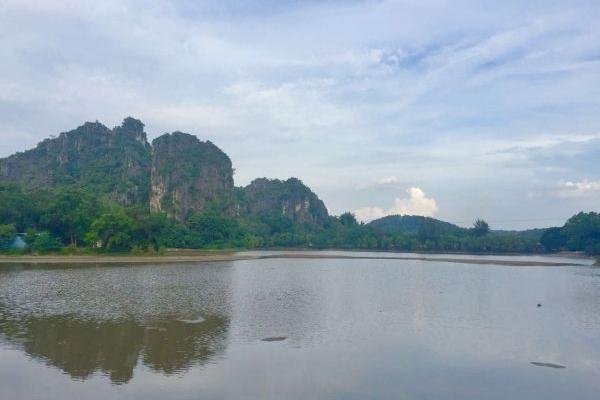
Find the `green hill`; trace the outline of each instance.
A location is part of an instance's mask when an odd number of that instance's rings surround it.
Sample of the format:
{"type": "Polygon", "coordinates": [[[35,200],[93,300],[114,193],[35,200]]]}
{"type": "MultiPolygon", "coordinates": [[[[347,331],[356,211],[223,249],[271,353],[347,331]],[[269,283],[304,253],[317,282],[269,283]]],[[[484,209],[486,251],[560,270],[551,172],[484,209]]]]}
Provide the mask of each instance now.
{"type": "Polygon", "coordinates": [[[387,234],[396,234],[401,233],[407,235],[417,235],[424,224],[426,224],[440,233],[445,233],[456,234],[464,232],[465,229],[453,224],[429,217],[409,215],[390,215],[370,222],[368,225],[381,231],[387,234]]]}

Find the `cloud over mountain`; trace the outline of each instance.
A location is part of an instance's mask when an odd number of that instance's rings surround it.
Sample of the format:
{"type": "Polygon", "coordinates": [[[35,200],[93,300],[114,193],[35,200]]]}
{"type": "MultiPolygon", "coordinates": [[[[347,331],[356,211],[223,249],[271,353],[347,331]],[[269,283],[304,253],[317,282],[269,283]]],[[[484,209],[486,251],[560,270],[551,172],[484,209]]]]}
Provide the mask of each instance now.
{"type": "Polygon", "coordinates": [[[409,215],[434,216],[438,211],[438,206],[435,199],[426,196],[422,189],[415,187],[411,187],[405,191],[409,196],[405,198],[396,198],[391,208],[385,209],[378,207],[364,207],[354,211],[356,218],[361,221],[368,222],[389,215],[409,215]]]}

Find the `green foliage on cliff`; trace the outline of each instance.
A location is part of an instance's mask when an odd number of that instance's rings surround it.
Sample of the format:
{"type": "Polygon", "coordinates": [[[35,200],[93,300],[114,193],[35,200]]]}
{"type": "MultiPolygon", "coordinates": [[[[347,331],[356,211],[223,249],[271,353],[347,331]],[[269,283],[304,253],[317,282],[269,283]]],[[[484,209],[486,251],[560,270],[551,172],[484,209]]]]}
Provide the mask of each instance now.
{"type": "Polygon", "coordinates": [[[228,156],[210,141],[202,142],[192,135],[180,132],[160,136],[152,142],[152,160],[150,209],[155,212],[164,212],[182,222],[193,214],[202,211],[215,201],[225,202],[230,201],[233,195],[233,174],[232,163],[228,156]]]}
{"type": "Polygon", "coordinates": [[[28,190],[43,188],[49,189],[84,186],[90,192],[109,195],[112,199],[124,205],[143,204],[149,200],[150,154],[142,123],[132,118],[126,118],[122,125],[111,130],[99,123],[86,123],[73,131],[62,133],[56,138],[43,140],[36,148],[0,160],[0,178],[4,183],[11,182],[16,183],[28,190]]]}
{"type": "Polygon", "coordinates": [[[239,210],[242,215],[259,215],[263,221],[272,220],[269,225],[276,226],[283,223],[294,223],[302,225],[309,229],[322,226],[328,217],[328,212],[323,202],[305,185],[298,178],[290,178],[284,181],[276,179],[258,178],[236,192],[236,199],[239,210]],[[285,220],[277,221],[283,216],[285,220]]]}
{"type": "Polygon", "coordinates": [[[34,225],[38,216],[39,201],[42,201],[42,196],[33,196],[23,191],[20,186],[13,184],[4,184],[0,183],[0,223],[9,223],[15,225],[17,231],[24,232],[26,228],[34,225]]]}

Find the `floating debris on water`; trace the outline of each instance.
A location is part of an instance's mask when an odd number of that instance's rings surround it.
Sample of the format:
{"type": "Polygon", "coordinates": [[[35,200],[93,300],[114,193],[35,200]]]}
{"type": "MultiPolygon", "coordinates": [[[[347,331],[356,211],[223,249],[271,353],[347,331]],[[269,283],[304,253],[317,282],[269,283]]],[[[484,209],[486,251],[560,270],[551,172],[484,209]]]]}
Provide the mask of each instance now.
{"type": "Polygon", "coordinates": [[[566,368],[566,366],[558,364],[551,363],[537,362],[531,362],[532,365],[546,367],[558,369],[562,369],[566,368]]]}
{"type": "Polygon", "coordinates": [[[270,337],[264,338],[261,340],[267,342],[282,341],[287,339],[287,337],[281,336],[278,336],[274,337],[270,337]]]}
{"type": "Polygon", "coordinates": [[[205,319],[201,317],[199,317],[195,319],[180,319],[177,321],[182,322],[188,324],[197,324],[201,323],[205,321],[205,319]]]}

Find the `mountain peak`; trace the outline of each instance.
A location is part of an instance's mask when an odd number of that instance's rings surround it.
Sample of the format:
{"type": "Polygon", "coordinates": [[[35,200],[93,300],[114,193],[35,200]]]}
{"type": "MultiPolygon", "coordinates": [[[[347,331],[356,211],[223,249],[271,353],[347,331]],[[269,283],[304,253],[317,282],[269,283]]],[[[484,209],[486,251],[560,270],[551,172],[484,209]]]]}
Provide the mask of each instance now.
{"type": "Polygon", "coordinates": [[[254,214],[261,214],[275,211],[290,218],[294,221],[304,223],[315,223],[319,225],[324,223],[328,216],[328,211],[324,204],[313,191],[298,179],[293,177],[286,180],[272,179],[263,177],[255,179],[248,185],[242,189],[242,197],[241,206],[242,212],[254,214]]]}
{"type": "Polygon", "coordinates": [[[134,118],[129,116],[124,119],[121,125],[121,128],[131,132],[143,132],[144,130],[144,125],[141,120],[137,119],[134,118]]]}
{"type": "Polygon", "coordinates": [[[120,126],[113,128],[112,133],[119,135],[129,136],[133,138],[146,146],[148,146],[146,134],[144,130],[144,125],[141,120],[136,119],[132,117],[126,117],[120,126]]]}

